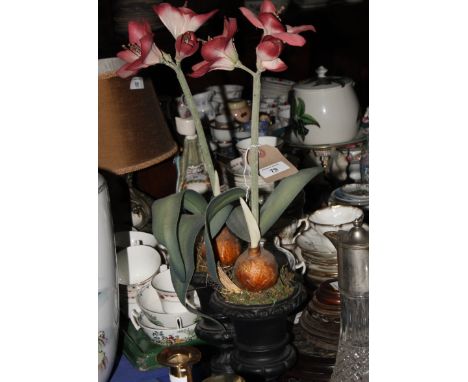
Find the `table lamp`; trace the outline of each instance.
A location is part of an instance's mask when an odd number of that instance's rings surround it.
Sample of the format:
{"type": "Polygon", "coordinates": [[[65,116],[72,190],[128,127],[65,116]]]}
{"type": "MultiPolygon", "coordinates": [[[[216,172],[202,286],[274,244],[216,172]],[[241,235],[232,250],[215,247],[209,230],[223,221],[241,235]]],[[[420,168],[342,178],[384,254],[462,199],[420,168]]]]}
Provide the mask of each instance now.
{"type": "Polygon", "coordinates": [[[138,229],[145,226],[151,215],[150,207],[141,193],[132,186],[132,173],[165,161],[178,152],[178,147],[167,125],[152,83],[151,79],[134,76],[125,80],[117,76],[116,72],[125,63],[118,58],[107,58],[98,60],[99,73],[98,78],[98,165],[99,169],[117,175],[125,175],[129,187],[133,226],[138,229]]]}

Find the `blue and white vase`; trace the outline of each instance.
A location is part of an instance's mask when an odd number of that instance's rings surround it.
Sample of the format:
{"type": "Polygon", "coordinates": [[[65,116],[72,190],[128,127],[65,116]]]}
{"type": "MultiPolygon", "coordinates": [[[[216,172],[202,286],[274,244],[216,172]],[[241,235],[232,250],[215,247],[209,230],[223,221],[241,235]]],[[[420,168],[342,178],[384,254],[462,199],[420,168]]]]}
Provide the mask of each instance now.
{"type": "Polygon", "coordinates": [[[115,360],[118,340],[119,314],[118,284],[116,258],[115,246],[110,202],[107,184],[103,176],[99,173],[98,178],[98,273],[98,358],[99,382],[105,382],[109,379],[115,360]]]}

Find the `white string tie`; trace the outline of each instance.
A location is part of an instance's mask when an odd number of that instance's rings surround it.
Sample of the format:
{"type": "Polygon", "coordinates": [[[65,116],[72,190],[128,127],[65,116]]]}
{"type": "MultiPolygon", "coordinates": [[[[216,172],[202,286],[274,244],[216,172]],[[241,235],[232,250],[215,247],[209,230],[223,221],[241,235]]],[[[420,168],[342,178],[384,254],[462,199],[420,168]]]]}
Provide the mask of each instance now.
{"type": "Polygon", "coordinates": [[[248,183],[247,182],[246,174],[247,168],[247,160],[248,154],[251,148],[255,147],[259,148],[261,146],[259,144],[255,145],[251,145],[249,146],[244,154],[243,166],[243,173],[244,183],[246,191],[246,195],[245,198],[247,202],[249,199],[249,195],[250,187],[248,183]]]}

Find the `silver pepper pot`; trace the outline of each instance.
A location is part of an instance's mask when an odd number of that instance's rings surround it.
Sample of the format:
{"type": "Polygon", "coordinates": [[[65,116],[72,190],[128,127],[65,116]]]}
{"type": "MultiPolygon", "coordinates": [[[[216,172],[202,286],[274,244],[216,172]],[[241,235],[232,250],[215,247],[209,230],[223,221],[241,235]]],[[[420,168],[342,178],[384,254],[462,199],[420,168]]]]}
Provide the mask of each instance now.
{"type": "Polygon", "coordinates": [[[362,219],[356,219],[353,223],[353,227],[348,231],[326,232],[325,234],[337,249],[338,261],[338,280],[340,291],[351,296],[362,296],[369,292],[369,234],[362,226],[362,219]]]}

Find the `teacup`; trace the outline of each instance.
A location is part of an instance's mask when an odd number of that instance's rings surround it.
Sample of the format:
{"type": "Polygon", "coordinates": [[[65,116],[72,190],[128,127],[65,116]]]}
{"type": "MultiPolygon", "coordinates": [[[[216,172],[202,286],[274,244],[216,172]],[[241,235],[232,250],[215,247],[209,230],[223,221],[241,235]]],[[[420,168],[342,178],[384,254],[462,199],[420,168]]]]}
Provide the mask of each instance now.
{"type": "MultiPolygon", "coordinates": [[[[274,136],[259,136],[258,141],[259,145],[267,145],[271,146],[276,147],[282,143],[282,140],[274,136]]],[[[243,158],[247,150],[251,145],[251,138],[247,138],[240,141],[236,144],[236,147],[240,154],[241,154],[243,158]]]]}
{"type": "Polygon", "coordinates": [[[231,129],[232,125],[232,122],[228,115],[224,114],[220,114],[216,116],[215,121],[215,128],[218,129],[222,129],[226,130],[227,129],[231,129]]]}
{"type": "MultiPolygon", "coordinates": [[[[164,312],[158,293],[152,286],[149,285],[139,290],[137,297],[137,302],[142,311],[145,315],[153,324],[169,328],[179,328],[186,327],[194,323],[198,317],[196,314],[189,312],[186,308],[184,312],[176,313],[168,313],[164,312]]],[[[134,315],[140,313],[135,311],[134,315]]]]}
{"type": "MultiPolygon", "coordinates": [[[[336,257],[336,248],[324,234],[324,232],[341,230],[348,231],[353,227],[353,222],[357,219],[363,219],[364,215],[363,211],[356,207],[339,205],[335,205],[320,209],[316,211],[308,217],[304,218],[298,220],[298,224],[306,223],[304,229],[294,239],[300,251],[318,254],[325,258],[336,257]]],[[[365,229],[368,226],[364,225],[365,229]]]]}
{"type": "Polygon", "coordinates": [[[115,241],[116,247],[121,249],[126,248],[132,246],[140,245],[144,245],[152,247],[156,247],[158,243],[156,239],[152,234],[144,232],[138,231],[123,231],[115,233],[115,241]]]}
{"type": "Polygon", "coordinates": [[[335,205],[336,206],[331,206],[320,209],[311,214],[308,219],[314,229],[322,234],[327,231],[350,230],[353,226],[353,222],[357,219],[363,219],[364,215],[363,211],[356,207],[351,206],[335,205]]]}
{"type": "Polygon", "coordinates": [[[132,323],[137,330],[142,329],[147,336],[155,343],[162,346],[169,346],[184,343],[196,339],[195,328],[197,324],[195,323],[186,327],[178,329],[167,328],[153,324],[142,312],[139,315],[131,316],[132,323]]]}
{"type": "MultiPolygon", "coordinates": [[[[163,310],[167,313],[180,313],[186,311],[185,307],[180,301],[176,293],[173,285],[171,276],[170,269],[167,269],[155,275],[154,276],[151,281],[151,284],[158,294],[160,299],[163,310]]],[[[187,293],[187,298],[189,299],[193,298],[194,293],[193,289],[189,289],[187,293]]]]}
{"type": "Polygon", "coordinates": [[[125,313],[130,314],[134,309],[139,310],[136,298],[139,289],[150,284],[153,277],[159,270],[161,263],[161,256],[154,248],[143,245],[139,245],[126,248],[117,253],[117,263],[121,311],[125,313]]]}

